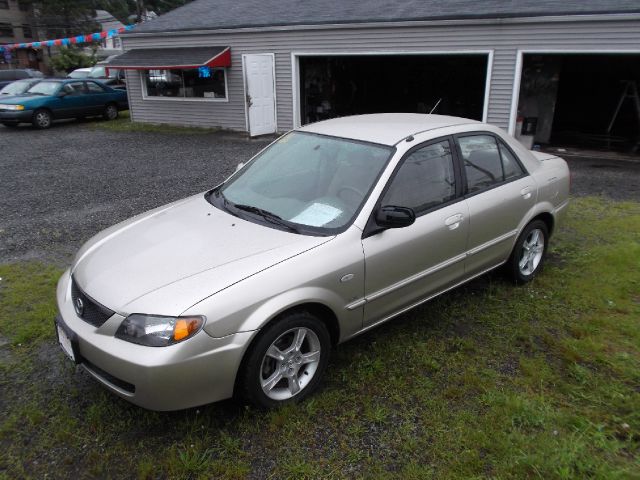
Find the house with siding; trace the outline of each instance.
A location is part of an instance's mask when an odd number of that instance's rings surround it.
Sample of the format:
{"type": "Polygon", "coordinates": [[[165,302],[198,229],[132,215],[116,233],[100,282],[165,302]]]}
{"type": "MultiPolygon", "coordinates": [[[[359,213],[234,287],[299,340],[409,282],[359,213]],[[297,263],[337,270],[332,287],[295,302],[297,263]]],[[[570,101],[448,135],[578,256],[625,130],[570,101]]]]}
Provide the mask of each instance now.
{"type": "Polygon", "coordinates": [[[354,114],[380,112],[431,112],[473,118],[495,124],[531,142],[546,143],[574,138],[584,142],[599,135],[632,139],[640,131],[633,108],[627,106],[628,84],[640,82],[640,3],[636,0],[522,0],[518,1],[424,0],[363,0],[358,2],[329,0],[197,0],[141,25],[122,38],[125,53],[112,61],[112,67],[126,70],[132,121],[218,127],[248,132],[252,136],[280,132],[321,119],[354,114]]]}

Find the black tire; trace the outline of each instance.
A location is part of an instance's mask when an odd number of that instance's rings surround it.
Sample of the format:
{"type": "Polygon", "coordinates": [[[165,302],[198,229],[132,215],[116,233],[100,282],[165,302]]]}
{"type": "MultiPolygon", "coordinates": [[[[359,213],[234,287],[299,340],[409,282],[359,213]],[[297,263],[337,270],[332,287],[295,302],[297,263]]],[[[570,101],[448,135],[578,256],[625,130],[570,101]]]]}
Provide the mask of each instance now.
{"type": "Polygon", "coordinates": [[[247,351],[240,370],[236,393],[240,399],[263,409],[275,408],[285,404],[301,401],[317,389],[328,363],[331,349],[331,340],[326,325],[311,313],[302,310],[287,313],[263,329],[247,351]],[[305,331],[304,340],[298,353],[291,351],[283,361],[276,360],[267,354],[268,349],[282,341],[286,346],[290,334],[293,341],[291,348],[294,344],[298,331],[305,331]],[[281,380],[273,383],[268,397],[262,386],[263,382],[279,372],[281,380]],[[311,357],[314,353],[314,343],[319,349],[319,358],[315,364],[305,362],[300,357],[311,357]],[[300,390],[291,394],[294,379],[300,390]],[[293,395],[289,398],[271,398],[280,395],[284,396],[288,394],[293,395]]]}
{"type": "Polygon", "coordinates": [[[33,126],[38,129],[47,129],[51,127],[52,122],[53,118],[52,117],[51,112],[45,109],[39,109],[34,112],[32,122],[33,126]]]}
{"type": "Polygon", "coordinates": [[[3,122],[3,125],[8,128],[16,128],[18,127],[18,123],[3,122]]]}
{"type": "Polygon", "coordinates": [[[106,120],[114,120],[118,118],[119,113],[118,109],[116,105],[112,103],[110,103],[105,106],[103,114],[103,118],[106,120]]]}
{"type": "Polygon", "coordinates": [[[517,284],[523,284],[530,281],[542,270],[549,242],[549,236],[547,224],[540,220],[534,220],[526,226],[518,238],[511,255],[506,265],[506,272],[512,281],[517,284]],[[539,241],[534,244],[533,240],[536,233],[541,241],[541,246],[539,241]]]}

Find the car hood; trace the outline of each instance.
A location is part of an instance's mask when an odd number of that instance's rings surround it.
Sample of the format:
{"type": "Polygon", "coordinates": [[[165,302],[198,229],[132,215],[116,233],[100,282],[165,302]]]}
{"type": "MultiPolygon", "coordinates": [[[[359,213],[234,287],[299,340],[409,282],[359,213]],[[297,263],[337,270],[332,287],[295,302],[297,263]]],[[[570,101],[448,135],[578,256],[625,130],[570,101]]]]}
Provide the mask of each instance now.
{"type": "Polygon", "coordinates": [[[30,98],[29,96],[24,94],[0,94],[0,104],[13,104],[20,103],[20,101],[25,99],[26,98],[30,98]]]}
{"type": "Polygon", "coordinates": [[[226,213],[213,206],[201,194],[140,215],[108,229],[87,242],[78,254],[72,270],[74,279],[85,293],[108,308],[122,314],[135,313],[154,313],[168,315],[178,315],[192,305],[213,294],[258,272],[330,240],[330,237],[315,237],[295,234],[252,223],[226,213]]]}
{"type": "Polygon", "coordinates": [[[38,95],[34,95],[26,93],[15,95],[0,95],[0,104],[24,104],[28,102],[32,102],[35,100],[53,98],[50,96],[38,95]]]}

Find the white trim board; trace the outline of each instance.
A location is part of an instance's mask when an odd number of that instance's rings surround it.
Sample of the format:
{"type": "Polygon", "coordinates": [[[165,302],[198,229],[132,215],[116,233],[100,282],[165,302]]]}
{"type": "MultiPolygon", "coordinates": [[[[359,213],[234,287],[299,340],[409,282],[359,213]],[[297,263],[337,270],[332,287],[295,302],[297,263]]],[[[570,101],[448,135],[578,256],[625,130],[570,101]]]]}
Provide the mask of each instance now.
{"type": "Polygon", "coordinates": [[[524,54],[537,54],[542,55],[546,54],[563,55],[600,55],[604,54],[619,55],[640,54],[640,49],[518,49],[516,53],[516,59],[510,111],[508,122],[508,133],[514,137],[517,117],[517,111],[521,86],[523,63],[523,58],[524,54]]]}
{"type": "Polygon", "coordinates": [[[299,57],[351,56],[434,56],[438,55],[442,56],[447,55],[487,55],[487,61],[483,106],[482,121],[487,122],[489,105],[491,82],[491,78],[493,70],[494,49],[473,49],[471,50],[439,50],[427,51],[423,50],[417,51],[412,50],[388,51],[351,51],[347,52],[343,51],[291,51],[292,70],[292,87],[293,117],[294,129],[301,126],[300,100],[299,96],[300,80],[299,57]]]}

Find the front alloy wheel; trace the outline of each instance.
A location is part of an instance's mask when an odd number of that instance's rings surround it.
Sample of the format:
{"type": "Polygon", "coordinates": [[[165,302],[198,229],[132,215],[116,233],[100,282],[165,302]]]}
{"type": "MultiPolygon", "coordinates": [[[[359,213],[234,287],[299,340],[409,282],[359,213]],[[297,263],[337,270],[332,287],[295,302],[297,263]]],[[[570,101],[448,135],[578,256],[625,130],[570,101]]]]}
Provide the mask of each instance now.
{"type": "Polygon", "coordinates": [[[305,388],[313,378],[317,370],[321,355],[321,346],[317,334],[308,328],[300,327],[286,331],[271,344],[263,358],[260,370],[260,384],[265,395],[273,400],[280,401],[292,398],[305,388]]]}
{"type": "Polygon", "coordinates": [[[50,112],[46,110],[37,110],[34,114],[32,123],[36,128],[41,129],[46,129],[50,127],[52,122],[52,118],[50,112]]]}
{"type": "Polygon", "coordinates": [[[330,336],[324,322],[304,310],[286,314],[278,320],[264,328],[248,352],[240,376],[239,393],[248,401],[259,407],[272,408],[282,404],[298,401],[310,394],[316,389],[327,365],[331,346],[330,336]]]}

